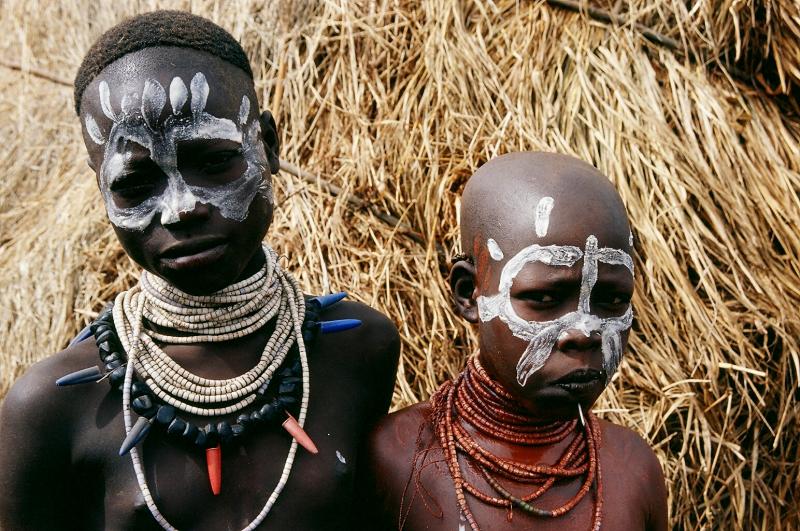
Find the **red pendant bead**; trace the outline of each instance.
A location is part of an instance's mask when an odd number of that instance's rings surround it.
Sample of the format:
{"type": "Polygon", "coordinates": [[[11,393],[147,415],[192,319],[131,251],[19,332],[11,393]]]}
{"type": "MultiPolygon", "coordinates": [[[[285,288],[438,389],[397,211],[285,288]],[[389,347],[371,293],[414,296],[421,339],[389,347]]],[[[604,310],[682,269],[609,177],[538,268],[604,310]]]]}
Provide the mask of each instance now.
{"type": "Polygon", "coordinates": [[[318,450],[312,439],[307,434],[292,415],[287,412],[287,418],[282,425],[285,430],[304,448],[312,454],[317,454],[318,450]]]}
{"type": "Polygon", "coordinates": [[[222,462],[221,455],[221,449],[220,445],[214,446],[216,447],[206,449],[207,470],[212,492],[215,495],[219,495],[221,491],[222,472],[221,471],[222,462]]]}

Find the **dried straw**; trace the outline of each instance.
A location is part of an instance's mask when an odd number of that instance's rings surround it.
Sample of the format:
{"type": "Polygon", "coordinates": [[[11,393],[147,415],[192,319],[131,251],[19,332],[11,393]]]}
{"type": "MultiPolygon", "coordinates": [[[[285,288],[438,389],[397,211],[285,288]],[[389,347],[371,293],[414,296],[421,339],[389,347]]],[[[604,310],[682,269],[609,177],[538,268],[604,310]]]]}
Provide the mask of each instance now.
{"type": "Polygon", "coordinates": [[[596,6],[632,21],[607,23],[542,2],[427,1],[315,2],[117,2],[5,0],[0,28],[0,60],[22,70],[0,66],[0,166],[5,171],[0,186],[0,396],[27,365],[57,350],[117,292],[135,282],[135,268],[121,251],[106,221],[91,173],[86,167],[69,87],[57,81],[70,79],[92,39],[123,16],[158,7],[184,8],[211,17],[242,40],[253,61],[261,100],[273,109],[283,132],[283,158],[302,171],[276,176],[279,207],[269,238],[310,293],[342,289],[393,317],[404,339],[394,403],[397,407],[422,399],[459,368],[475,344],[474,334],[450,312],[443,257],[457,252],[456,198],[477,165],[502,152],[525,149],[559,150],[591,161],[613,179],[627,203],[638,241],[636,323],[627,358],[597,408],[606,417],[637,430],[655,446],[669,481],[671,521],[679,529],[798,529],[799,477],[800,287],[800,156],[797,151],[800,129],[759,86],[732,81],[720,64],[703,65],[702,57],[722,57],[721,49],[738,45],[741,57],[766,46],[788,85],[798,80],[797,4],[789,1],[683,3],[634,1],[596,6]],[[649,43],[641,26],[680,42],[683,52],[649,43]],[[381,212],[409,227],[395,230],[381,212]]]}

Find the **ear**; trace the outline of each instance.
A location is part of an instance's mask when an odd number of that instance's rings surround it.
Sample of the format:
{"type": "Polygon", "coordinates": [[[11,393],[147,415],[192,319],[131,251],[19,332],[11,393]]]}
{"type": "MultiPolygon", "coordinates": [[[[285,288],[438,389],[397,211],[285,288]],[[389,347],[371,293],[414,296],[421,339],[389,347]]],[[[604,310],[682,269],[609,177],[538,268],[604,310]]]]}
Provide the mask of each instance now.
{"type": "Polygon", "coordinates": [[[268,159],[271,173],[276,174],[279,169],[279,162],[280,140],[277,132],[277,128],[272,114],[268,111],[263,111],[259,118],[262,140],[268,159]]]}
{"type": "Polygon", "coordinates": [[[452,265],[449,279],[456,312],[467,321],[471,323],[478,323],[478,310],[476,298],[476,288],[475,284],[476,272],[475,266],[467,260],[460,260],[452,265]]]}

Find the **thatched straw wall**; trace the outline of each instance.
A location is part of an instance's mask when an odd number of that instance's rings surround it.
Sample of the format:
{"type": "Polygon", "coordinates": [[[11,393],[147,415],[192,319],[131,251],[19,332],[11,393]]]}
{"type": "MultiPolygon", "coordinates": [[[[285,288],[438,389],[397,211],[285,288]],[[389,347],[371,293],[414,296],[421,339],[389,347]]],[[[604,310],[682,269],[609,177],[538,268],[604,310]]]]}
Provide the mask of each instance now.
{"type": "Polygon", "coordinates": [[[800,459],[798,438],[800,363],[800,237],[800,128],[789,97],[769,95],[780,87],[788,95],[798,81],[798,6],[792,1],[610,2],[594,4],[620,16],[611,25],[543,2],[426,1],[304,2],[120,2],[4,0],[0,22],[0,61],[23,66],[23,72],[0,65],[0,294],[0,396],[28,364],[55,351],[115,293],[135,282],[135,271],[114,240],[84,156],[67,82],[93,39],[122,16],[162,6],[185,8],[214,19],[240,38],[251,55],[262,102],[273,109],[283,130],[283,159],[399,218],[423,237],[423,243],[326,190],[323,184],[283,172],[276,179],[279,207],[270,238],[311,293],[343,289],[392,316],[405,340],[394,403],[397,407],[423,398],[459,368],[475,342],[471,332],[450,313],[442,257],[457,252],[456,199],[470,173],[489,157],[512,150],[541,149],[573,153],[595,164],[612,178],[625,198],[638,240],[636,323],[627,357],[597,409],[608,418],[637,430],[654,445],[670,482],[671,522],[682,529],[798,529],[800,459]],[[667,40],[656,46],[644,38],[648,26],[667,40]]]}

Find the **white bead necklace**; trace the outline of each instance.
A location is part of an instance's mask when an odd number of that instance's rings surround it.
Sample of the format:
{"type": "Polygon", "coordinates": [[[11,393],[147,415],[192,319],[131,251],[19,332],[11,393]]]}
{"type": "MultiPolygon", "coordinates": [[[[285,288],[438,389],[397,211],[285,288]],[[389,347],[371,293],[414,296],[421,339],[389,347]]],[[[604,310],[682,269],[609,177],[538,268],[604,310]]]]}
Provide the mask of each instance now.
{"type": "MultiPolygon", "coordinates": [[[[146,383],[158,398],[180,410],[199,416],[221,416],[236,412],[246,407],[256,399],[258,389],[269,384],[273,375],[285,360],[292,346],[297,343],[301,362],[303,390],[298,420],[299,427],[304,427],[309,397],[309,368],[302,332],[305,305],[303,295],[295,279],[280,267],[275,251],[264,245],[266,262],[261,271],[212,295],[196,296],[184,293],[157,277],[143,271],[139,285],[117,296],[113,311],[114,323],[123,347],[128,355],[123,391],[123,410],[126,433],[130,433],[132,426],[130,401],[134,371],[146,383]],[[251,333],[276,317],[276,326],[256,366],[244,374],[233,378],[220,380],[202,378],[184,369],[167,355],[155,342],[188,344],[232,340],[251,333]],[[150,330],[142,326],[145,320],[176,331],[182,335],[171,335],[150,330]]],[[[243,531],[254,530],[262,523],[288,481],[297,449],[297,441],[293,439],[278,483],[259,514],[243,531]]],[[[138,484],[150,512],[163,529],[177,531],[160,512],[150,493],[137,449],[132,447],[130,454],[138,484]]]]}

